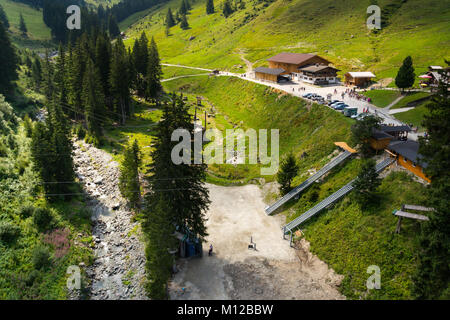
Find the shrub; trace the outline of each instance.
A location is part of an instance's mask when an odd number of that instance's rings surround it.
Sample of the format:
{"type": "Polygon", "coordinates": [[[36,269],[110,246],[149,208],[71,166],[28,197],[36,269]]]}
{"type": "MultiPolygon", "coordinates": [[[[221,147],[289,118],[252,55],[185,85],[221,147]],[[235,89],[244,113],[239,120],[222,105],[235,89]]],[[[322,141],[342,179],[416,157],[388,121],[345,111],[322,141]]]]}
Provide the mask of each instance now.
{"type": "Polygon", "coordinates": [[[50,252],[48,248],[43,246],[38,246],[34,248],[33,253],[32,262],[35,269],[39,270],[48,267],[50,264],[50,252]]]}
{"type": "Polygon", "coordinates": [[[18,212],[20,216],[20,217],[25,219],[29,217],[33,216],[33,215],[35,211],[35,207],[31,205],[26,205],[21,207],[18,212]]]}
{"type": "Polygon", "coordinates": [[[75,135],[76,135],[79,140],[80,138],[80,140],[85,138],[86,134],[86,129],[85,131],[84,127],[80,124],[75,127],[75,135]]]}
{"type": "Polygon", "coordinates": [[[53,216],[50,210],[46,208],[37,208],[34,213],[33,216],[33,221],[36,226],[40,232],[43,232],[51,229],[53,224],[53,216]]]}
{"type": "Polygon", "coordinates": [[[5,243],[11,243],[17,239],[19,237],[20,233],[20,228],[10,222],[4,221],[0,221],[0,241],[1,241],[5,243]]]}

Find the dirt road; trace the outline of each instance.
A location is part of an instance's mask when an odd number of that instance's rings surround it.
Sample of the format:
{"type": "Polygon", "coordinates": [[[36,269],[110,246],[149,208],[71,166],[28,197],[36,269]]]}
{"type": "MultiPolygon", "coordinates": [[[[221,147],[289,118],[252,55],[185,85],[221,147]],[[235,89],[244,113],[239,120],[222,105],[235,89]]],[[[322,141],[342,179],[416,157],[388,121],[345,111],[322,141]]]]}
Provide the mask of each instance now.
{"type": "Polygon", "coordinates": [[[341,276],[337,275],[324,263],[310,254],[306,242],[303,248],[296,250],[289,247],[289,242],[282,239],[281,224],[280,217],[270,217],[265,214],[261,189],[254,185],[235,187],[225,187],[208,185],[212,202],[209,212],[207,225],[209,234],[205,245],[203,258],[195,258],[188,260],[179,260],[179,270],[170,285],[170,294],[172,299],[345,299],[336,289],[341,280],[341,276]],[[210,257],[207,252],[209,244],[213,244],[214,254],[210,257]],[[248,249],[251,238],[256,245],[256,250],[248,249]]]}

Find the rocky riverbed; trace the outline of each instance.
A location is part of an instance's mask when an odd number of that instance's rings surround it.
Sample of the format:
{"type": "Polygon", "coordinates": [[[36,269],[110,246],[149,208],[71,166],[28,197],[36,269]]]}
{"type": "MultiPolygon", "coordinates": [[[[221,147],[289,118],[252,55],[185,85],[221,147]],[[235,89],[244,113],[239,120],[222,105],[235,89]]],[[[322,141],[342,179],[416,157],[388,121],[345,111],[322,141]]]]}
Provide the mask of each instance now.
{"type": "Polygon", "coordinates": [[[109,154],[81,141],[75,141],[74,162],[76,169],[76,174],[83,185],[84,190],[88,196],[87,205],[92,209],[94,253],[95,257],[93,264],[87,267],[86,272],[88,277],[91,281],[90,298],[95,300],[140,299],[147,299],[144,288],[145,276],[145,245],[143,241],[139,222],[132,222],[132,215],[120,193],[118,185],[119,177],[119,166],[109,154]]]}

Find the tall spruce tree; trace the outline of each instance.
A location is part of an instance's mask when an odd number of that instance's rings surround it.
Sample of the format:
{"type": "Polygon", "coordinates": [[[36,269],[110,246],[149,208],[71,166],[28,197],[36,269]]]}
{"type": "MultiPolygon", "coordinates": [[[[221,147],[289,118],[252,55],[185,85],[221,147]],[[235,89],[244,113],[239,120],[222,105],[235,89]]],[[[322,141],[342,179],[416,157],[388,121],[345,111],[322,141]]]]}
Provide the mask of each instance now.
{"type": "Polygon", "coordinates": [[[356,123],[351,126],[352,138],[351,136],[352,143],[359,145],[359,151],[363,158],[369,158],[372,154],[372,150],[370,144],[370,140],[373,134],[374,130],[378,129],[382,123],[382,119],[373,115],[369,115],[371,116],[364,117],[361,121],[357,121],[356,123]]]}
{"type": "Polygon", "coordinates": [[[101,79],[101,83],[103,87],[103,93],[104,91],[106,105],[110,108],[112,107],[112,102],[110,98],[110,87],[109,82],[110,70],[111,48],[111,43],[109,38],[105,32],[97,37],[95,55],[95,63],[99,70],[101,79]]]}
{"type": "Polygon", "coordinates": [[[72,118],[76,120],[80,120],[84,118],[84,110],[83,106],[82,97],[83,82],[86,63],[87,57],[84,50],[84,46],[81,38],[78,38],[74,48],[69,56],[70,57],[68,78],[69,86],[69,103],[71,107],[72,118]]]}
{"type": "Polygon", "coordinates": [[[409,56],[404,59],[404,60],[402,65],[399,70],[395,79],[395,83],[397,87],[402,89],[403,92],[405,90],[404,89],[412,87],[414,83],[415,79],[415,74],[412,60],[413,59],[409,56]]]}
{"type": "Polygon", "coordinates": [[[55,87],[56,101],[63,105],[67,105],[68,101],[67,96],[67,84],[66,75],[67,71],[66,66],[66,56],[64,48],[62,44],[59,45],[58,56],[56,62],[54,79],[55,87]]]}
{"type": "Polygon", "coordinates": [[[223,14],[225,18],[226,18],[231,15],[234,11],[229,0],[225,0],[223,7],[223,14]]]}
{"type": "Polygon", "coordinates": [[[170,28],[174,26],[175,25],[175,21],[172,13],[171,8],[169,8],[167,13],[166,16],[165,23],[167,28],[170,28]]]}
{"type": "Polygon", "coordinates": [[[186,15],[182,15],[180,26],[181,29],[186,30],[190,27],[189,26],[186,15]]]}
{"type": "Polygon", "coordinates": [[[20,14],[20,21],[19,30],[23,33],[21,34],[26,35],[28,31],[28,29],[27,28],[22,14],[20,14]]]}
{"type": "Polygon", "coordinates": [[[148,70],[147,75],[147,85],[146,96],[155,102],[158,96],[158,95],[162,88],[160,80],[162,76],[162,70],[158,51],[156,43],[153,37],[152,37],[149,50],[148,70]]]}
{"type": "Polygon", "coordinates": [[[187,8],[185,0],[181,0],[181,2],[180,7],[178,12],[182,15],[186,15],[188,12],[188,8],[187,8]]]}
{"type": "Polygon", "coordinates": [[[44,86],[44,94],[46,98],[47,102],[49,102],[53,100],[55,92],[54,71],[54,66],[50,59],[49,54],[47,49],[45,53],[44,64],[43,74],[44,86]]]}
{"type": "Polygon", "coordinates": [[[39,57],[35,57],[33,61],[31,70],[32,72],[32,76],[34,84],[35,89],[39,90],[41,86],[42,76],[42,68],[41,64],[40,59],[39,57]]]}
{"type": "Polygon", "coordinates": [[[120,34],[120,30],[115,17],[116,16],[110,15],[108,22],[108,30],[111,37],[111,38],[115,38],[119,36],[120,34]]]}
{"type": "Polygon", "coordinates": [[[292,153],[289,153],[281,163],[280,170],[277,175],[277,180],[280,185],[280,193],[283,195],[287,194],[292,189],[291,186],[292,181],[296,176],[299,169],[298,165],[294,156],[292,153]]]}
{"type": "Polygon", "coordinates": [[[428,188],[428,206],[436,210],[428,214],[430,220],[424,223],[419,236],[418,265],[414,279],[413,293],[417,299],[450,299],[450,269],[449,265],[450,257],[450,174],[449,170],[450,164],[450,136],[448,131],[450,126],[450,107],[449,86],[450,76],[447,71],[441,72],[442,80],[435,95],[427,106],[428,112],[423,122],[428,134],[427,138],[420,139],[420,147],[421,161],[426,162],[427,166],[424,170],[426,175],[432,180],[428,188]]]}
{"type": "Polygon", "coordinates": [[[19,61],[18,57],[7,33],[2,23],[0,23],[0,76],[0,93],[6,94],[11,90],[12,86],[12,82],[18,78],[17,69],[19,61]]]}
{"type": "Polygon", "coordinates": [[[209,14],[213,14],[215,11],[214,7],[214,3],[213,0],[207,0],[206,7],[206,12],[209,16],[209,14]]]}
{"type": "Polygon", "coordinates": [[[123,197],[127,199],[131,207],[136,209],[140,208],[141,202],[139,168],[141,165],[141,157],[140,150],[136,139],[134,142],[126,147],[125,146],[123,160],[120,167],[119,188],[123,197]]]}
{"type": "MultiPolygon", "coordinates": [[[[147,249],[147,265],[149,277],[148,289],[150,297],[162,299],[166,296],[167,281],[170,276],[170,267],[172,263],[172,258],[168,252],[176,247],[170,243],[174,241],[173,233],[176,228],[187,235],[191,241],[198,239],[202,242],[207,235],[205,223],[205,213],[210,204],[208,191],[204,184],[206,165],[202,164],[175,164],[172,160],[172,149],[178,144],[171,139],[173,131],[180,128],[184,128],[193,135],[194,129],[193,120],[188,111],[189,107],[184,104],[182,97],[171,95],[171,102],[163,105],[163,120],[158,124],[155,142],[155,149],[152,153],[153,161],[150,168],[148,179],[150,189],[145,198],[146,204],[144,212],[145,219],[144,224],[144,229],[149,238],[147,249]]],[[[193,163],[194,156],[191,152],[190,159],[193,163]]]]}
{"type": "Polygon", "coordinates": [[[378,173],[376,171],[376,162],[372,159],[366,159],[363,163],[359,173],[353,184],[353,195],[355,199],[361,207],[363,209],[367,208],[368,205],[376,201],[375,192],[378,187],[381,183],[381,179],[378,177],[378,173]]]}
{"type": "Polygon", "coordinates": [[[9,29],[10,25],[6,14],[2,6],[0,4],[0,23],[3,23],[3,25],[5,29],[9,29]]]}
{"type": "Polygon", "coordinates": [[[119,118],[122,124],[125,124],[127,118],[130,114],[130,89],[131,85],[129,60],[127,52],[121,38],[118,38],[113,48],[112,53],[110,72],[110,80],[111,94],[113,98],[114,108],[115,106],[114,113],[120,114],[119,118]]]}
{"type": "Polygon", "coordinates": [[[104,106],[105,100],[101,83],[101,78],[99,72],[92,59],[89,59],[87,65],[83,83],[83,90],[82,99],[84,104],[86,124],[89,134],[93,139],[94,145],[99,145],[100,139],[102,135],[102,119],[104,119],[104,106]]]}

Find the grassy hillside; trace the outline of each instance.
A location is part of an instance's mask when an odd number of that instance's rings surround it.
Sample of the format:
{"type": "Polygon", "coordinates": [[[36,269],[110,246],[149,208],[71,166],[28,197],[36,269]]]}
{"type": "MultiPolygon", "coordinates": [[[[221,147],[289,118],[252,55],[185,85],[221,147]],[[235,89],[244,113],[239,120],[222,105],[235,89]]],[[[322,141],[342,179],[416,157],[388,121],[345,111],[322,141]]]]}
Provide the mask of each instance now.
{"type": "Polygon", "coordinates": [[[320,214],[301,228],[311,245],[311,250],[321,259],[327,262],[336,272],[345,276],[340,291],[350,299],[411,299],[412,281],[411,277],[417,265],[416,237],[420,231],[421,225],[419,221],[403,218],[401,234],[394,233],[398,217],[392,215],[393,210],[399,209],[403,203],[420,204],[425,200],[425,187],[420,183],[413,181],[412,177],[404,172],[392,172],[383,180],[378,192],[380,200],[379,204],[368,210],[362,211],[350,196],[339,202],[331,209],[320,214]],[[369,276],[366,269],[371,265],[376,265],[380,267],[381,277],[381,290],[366,290],[366,282],[369,276]]]}
{"type": "MultiPolygon", "coordinates": [[[[374,1],[366,0],[291,0],[266,1],[262,0],[244,0],[245,9],[241,9],[225,19],[221,13],[222,1],[215,1],[216,13],[211,15],[205,15],[205,1],[193,1],[191,12],[187,17],[191,29],[183,30],[178,25],[170,29],[170,36],[165,36],[164,18],[169,7],[175,12],[179,6],[179,1],[175,0],[170,2],[135,24],[127,32],[128,36],[135,38],[144,30],[151,36],[155,37],[164,61],[199,66],[218,67],[233,70],[234,65],[243,64],[240,53],[257,65],[265,65],[265,59],[280,51],[303,52],[315,52],[329,59],[344,72],[351,70],[369,70],[375,72],[378,78],[394,77],[403,59],[408,55],[412,56],[418,73],[431,64],[442,64],[444,57],[448,56],[450,11],[447,4],[438,0],[432,0],[425,3],[420,0],[381,0],[377,3],[385,10],[384,21],[388,23],[377,35],[366,28],[366,8],[374,1]]],[[[129,39],[127,43],[131,45],[133,40],[129,39]]]]}
{"type": "MultiPolygon", "coordinates": [[[[91,212],[86,209],[86,205],[82,197],[64,201],[56,198],[53,203],[49,203],[40,196],[42,183],[33,169],[30,153],[30,140],[27,136],[22,121],[15,117],[11,108],[0,95],[0,163],[0,300],[11,299],[67,299],[66,281],[68,276],[66,272],[69,266],[81,263],[88,265],[92,262],[91,212]]],[[[74,192],[80,192],[77,186],[73,187],[74,192]]],[[[83,286],[87,285],[84,277],[83,286]]]]}
{"type": "Polygon", "coordinates": [[[15,2],[8,0],[0,0],[0,4],[4,9],[5,11],[11,26],[10,29],[16,36],[20,35],[19,27],[20,21],[20,14],[22,14],[24,18],[28,31],[29,38],[33,40],[49,40],[51,36],[49,28],[44,23],[42,14],[42,10],[37,10],[27,5],[20,3],[15,2]]]}
{"type": "MultiPolygon", "coordinates": [[[[217,77],[197,76],[164,82],[164,86],[167,91],[182,92],[193,96],[200,95],[208,100],[202,104],[209,114],[212,107],[216,110],[216,116],[208,118],[208,128],[215,127],[221,130],[236,128],[246,129],[251,128],[256,130],[263,129],[279,129],[280,139],[280,157],[292,150],[298,159],[305,152],[303,159],[299,161],[300,172],[304,172],[312,167],[321,168],[328,160],[327,156],[337,148],[332,142],[339,141],[348,141],[350,134],[350,127],[352,120],[321,105],[309,105],[304,100],[276,91],[271,88],[234,77],[217,77]]],[[[240,165],[236,167],[232,165],[211,165],[210,169],[220,183],[243,181],[247,181],[260,176],[260,167],[256,165],[240,165]]],[[[307,177],[302,176],[295,183],[299,183],[307,177]]],[[[263,176],[267,180],[273,180],[273,176],[263,176]]]]}

